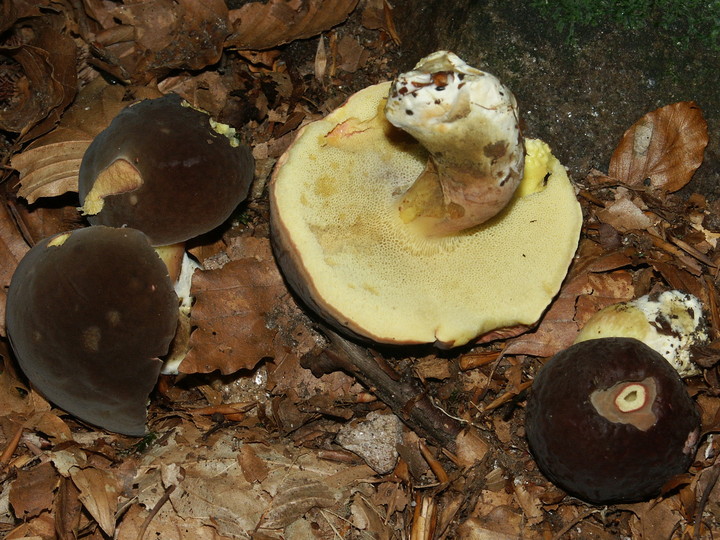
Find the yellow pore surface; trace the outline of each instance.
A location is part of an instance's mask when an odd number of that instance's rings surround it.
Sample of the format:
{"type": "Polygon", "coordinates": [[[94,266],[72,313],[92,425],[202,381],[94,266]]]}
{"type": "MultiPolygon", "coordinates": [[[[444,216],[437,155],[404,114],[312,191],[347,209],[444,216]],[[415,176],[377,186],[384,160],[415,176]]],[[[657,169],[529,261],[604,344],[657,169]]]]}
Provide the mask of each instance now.
{"type": "Polygon", "coordinates": [[[383,110],[390,83],[369,87],[351,97],[346,104],[322,120],[309,124],[281,160],[272,184],[273,218],[282,232],[280,241],[291,253],[315,301],[335,317],[339,323],[375,341],[389,343],[438,343],[448,346],[459,346],[492,329],[535,323],[559,289],[577,245],[582,221],[581,210],[565,170],[541,140],[527,140],[526,175],[518,196],[496,219],[453,237],[427,237],[399,219],[398,200],[425,167],[426,153],[419,145],[387,122],[383,110]]]}

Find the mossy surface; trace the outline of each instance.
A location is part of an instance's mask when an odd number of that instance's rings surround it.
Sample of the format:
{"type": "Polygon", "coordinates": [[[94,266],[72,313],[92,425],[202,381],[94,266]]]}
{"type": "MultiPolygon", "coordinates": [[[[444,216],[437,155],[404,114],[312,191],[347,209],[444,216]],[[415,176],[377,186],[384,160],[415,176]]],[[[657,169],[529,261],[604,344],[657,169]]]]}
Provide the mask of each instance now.
{"type": "Polygon", "coordinates": [[[531,0],[530,5],[538,11],[541,16],[549,20],[568,41],[572,41],[579,33],[592,29],[609,29],[613,27],[636,31],[649,31],[663,34],[665,38],[683,47],[704,46],[716,51],[720,49],[720,0],[622,0],[618,1],[606,0],[531,0]]]}

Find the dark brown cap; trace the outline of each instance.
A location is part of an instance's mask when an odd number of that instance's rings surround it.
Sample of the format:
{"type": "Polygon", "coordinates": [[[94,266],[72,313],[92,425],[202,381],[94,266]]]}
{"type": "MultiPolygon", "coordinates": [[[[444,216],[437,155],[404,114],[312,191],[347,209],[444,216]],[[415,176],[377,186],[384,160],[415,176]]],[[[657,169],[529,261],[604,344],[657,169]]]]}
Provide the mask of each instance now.
{"type": "Polygon", "coordinates": [[[182,242],[211,230],[223,223],[247,196],[254,172],[254,162],[250,149],[230,136],[232,129],[212,121],[209,115],[188,105],[177,95],[169,94],[160,98],[142,101],[126,108],[93,141],[84,155],[79,172],[79,192],[81,205],[91,224],[135,228],[144,232],[155,246],[182,242]]]}
{"type": "Polygon", "coordinates": [[[176,330],[178,315],[178,301],[165,266],[142,232],[132,229],[119,229],[99,226],[82,229],[43,240],[31,249],[20,262],[10,284],[7,301],[7,333],[20,366],[31,382],[47,399],[82,420],[116,432],[137,436],[144,435],[148,396],[156,383],[162,364],[158,357],[166,353],[176,330]]]}

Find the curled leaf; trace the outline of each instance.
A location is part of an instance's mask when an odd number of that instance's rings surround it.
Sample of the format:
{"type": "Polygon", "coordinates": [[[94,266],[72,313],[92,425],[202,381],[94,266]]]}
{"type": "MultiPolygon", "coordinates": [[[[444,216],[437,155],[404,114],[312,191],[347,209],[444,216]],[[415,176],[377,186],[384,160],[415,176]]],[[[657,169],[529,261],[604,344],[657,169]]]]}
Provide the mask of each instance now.
{"type": "Polygon", "coordinates": [[[686,101],[665,106],[647,114],[635,123],[624,135],[612,156],[609,168],[609,175],[629,185],[642,185],[648,182],[651,189],[667,192],[677,191],[687,184],[703,160],[704,150],[708,142],[707,126],[700,108],[694,101],[686,101]]]}
{"type": "Polygon", "coordinates": [[[229,15],[232,26],[232,32],[225,44],[241,49],[260,50],[274,47],[294,40],[312,37],[343,22],[358,4],[358,0],[271,0],[267,2],[248,2],[238,9],[231,10],[229,15]]]}
{"type": "Polygon", "coordinates": [[[63,111],[75,96],[77,86],[76,63],[76,47],[73,39],[53,27],[58,24],[56,19],[49,18],[32,18],[9,31],[11,36],[8,40],[11,44],[0,47],[0,129],[20,134],[25,141],[45,133],[54,127],[63,111]]]}

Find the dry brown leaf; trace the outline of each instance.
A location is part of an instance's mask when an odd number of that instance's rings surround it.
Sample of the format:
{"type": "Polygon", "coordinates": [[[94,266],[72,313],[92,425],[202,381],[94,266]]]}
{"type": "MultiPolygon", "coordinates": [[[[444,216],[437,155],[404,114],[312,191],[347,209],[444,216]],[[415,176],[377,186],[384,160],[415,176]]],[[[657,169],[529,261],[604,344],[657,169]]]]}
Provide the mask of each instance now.
{"type": "Polygon", "coordinates": [[[604,273],[581,272],[564,284],[558,297],[543,318],[537,330],[520,336],[507,343],[505,354],[524,354],[542,357],[549,357],[566,348],[572,344],[582,326],[592,314],[606,306],[616,303],[630,300],[635,297],[632,275],[627,270],[618,270],[604,273]]]}
{"type": "Polygon", "coordinates": [[[11,166],[20,172],[20,186],[18,196],[24,198],[31,204],[41,197],[55,197],[69,191],[77,191],[78,173],[83,154],[94,137],[109,125],[113,118],[124,108],[137,99],[156,97],[161,94],[150,88],[125,88],[119,85],[111,85],[99,77],[81,91],[76,100],[63,116],[58,127],[50,133],[36,140],[26,149],[12,158],[11,166]]]}
{"type": "Polygon", "coordinates": [[[141,2],[90,2],[88,13],[103,26],[103,30],[97,33],[92,40],[98,57],[94,62],[123,81],[147,82],[176,68],[198,70],[215,63],[220,59],[225,38],[228,34],[228,11],[224,0],[150,0],[141,2]]]}
{"type": "Polygon", "coordinates": [[[193,279],[192,294],[196,299],[191,312],[191,325],[196,327],[191,335],[189,353],[179,368],[182,373],[207,373],[217,370],[224,374],[230,374],[242,369],[252,369],[261,359],[275,356],[273,341],[278,331],[267,327],[266,315],[287,291],[273,259],[268,239],[248,239],[258,254],[231,261],[218,270],[196,272],[193,279]]]}
{"type": "Polygon", "coordinates": [[[78,531],[82,509],[82,505],[79,499],[79,491],[73,482],[69,478],[61,477],[59,486],[54,504],[55,529],[60,540],[75,540],[75,536],[74,531],[78,531]]]}
{"type": "Polygon", "coordinates": [[[258,456],[251,445],[245,444],[239,450],[237,458],[243,474],[244,478],[250,483],[260,482],[264,481],[267,476],[269,471],[265,461],[258,457],[258,456]]]}
{"type": "Polygon", "coordinates": [[[226,41],[226,45],[241,49],[259,50],[272,48],[295,40],[312,37],[343,22],[358,4],[358,0],[271,0],[267,2],[250,2],[237,9],[230,10],[229,16],[232,27],[232,33],[226,41]]]}
{"type": "Polygon", "coordinates": [[[315,480],[316,474],[308,475],[297,474],[288,478],[280,487],[279,491],[275,494],[269,511],[265,514],[261,523],[261,528],[276,529],[286,527],[297,519],[301,517],[312,508],[326,508],[336,506],[339,493],[331,488],[322,480],[315,480]]]}
{"type": "Polygon", "coordinates": [[[115,530],[115,514],[118,503],[119,487],[115,478],[109,471],[93,467],[82,468],[75,466],[70,468],[69,472],[72,480],[80,492],[78,496],[83,505],[97,522],[101,528],[108,536],[112,537],[115,530]]]}
{"type": "Polygon", "coordinates": [[[648,178],[652,189],[668,192],[677,191],[687,184],[703,160],[704,150],[708,142],[707,126],[700,108],[694,101],[673,103],[645,115],[627,131],[612,155],[609,168],[609,175],[627,184],[642,186],[648,178]]]}
{"type": "Polygon", "coordinates": [[[0,336],[5,336],[5,311],[7,288],[9,286],[12,276],[17,265],[24,255],[30,249],[19,232],[6,206],[0,204],[0,336]]]}
{"type": "Polygon", "coordinates": [[[53,506],[54,492],[61,480],[51,463],[45,462],[26,470],[22,469],[18,471],[16,479],[12,482],[9,499],[15,514],[18,519],[26,520],[38,516],[41,512],[50,510],[53,506]]]}
{"type": "Polygon", "coordinates": [[[76,60],[77,54],[74,40],[54,27],[62,28],[63,17],[57,16],[31,18],[23,21],[23,26],[9,30],[13,35],[4,41],[20,43],[19,45],[0,47],[0,56],[6,60],[0,63],[0,74],[5,81],[11,81],[11,97],[4,100],[6,105],[0,113],[0,128],[21,134],[20,140],[29,140],[45,133],[54,127],[63,111],[75,96],[77,88],[76,60]]]}

